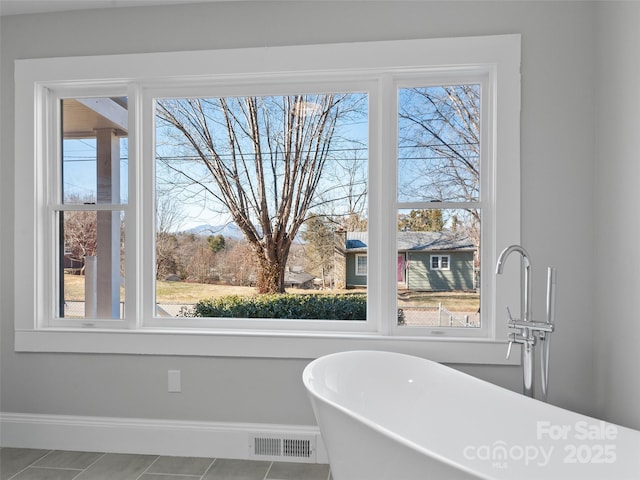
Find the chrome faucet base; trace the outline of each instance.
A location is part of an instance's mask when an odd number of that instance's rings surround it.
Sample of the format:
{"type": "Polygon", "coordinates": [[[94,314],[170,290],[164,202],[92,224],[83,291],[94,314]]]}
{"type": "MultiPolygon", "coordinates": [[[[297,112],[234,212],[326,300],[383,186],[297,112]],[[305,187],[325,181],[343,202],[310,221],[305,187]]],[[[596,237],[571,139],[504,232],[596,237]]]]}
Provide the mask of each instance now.
{"type": "Polygon", "coordinates": [[[505,261],[511,253],[516,252],[522,256],[522,260],[525,271],[525,277],[523,290],[524,304],[524,319],[514,319],[507,306],[508,322],[508,328],[516,330],[508,335],[507,359],[510,355],[512,346],[515,343],[522,345],[521,351],[523,370],[523,393],[527,396],[535,398],[534,378],[535,366],[535,352],[538,341],[542,344],[541,366],[542,398],[546,402],[548,390],[549,350],[550,335],[554,331],[555,315],[555,291],[556,277],[554,268],[549,267],[547,293],[547,322],[537,322],[533,321],[530,304],[531,294],[531,263],[527,251],[519,245],[511,245],[503,250],[499,256],[496,266],[496,275],[502,274],[505,261]]]}

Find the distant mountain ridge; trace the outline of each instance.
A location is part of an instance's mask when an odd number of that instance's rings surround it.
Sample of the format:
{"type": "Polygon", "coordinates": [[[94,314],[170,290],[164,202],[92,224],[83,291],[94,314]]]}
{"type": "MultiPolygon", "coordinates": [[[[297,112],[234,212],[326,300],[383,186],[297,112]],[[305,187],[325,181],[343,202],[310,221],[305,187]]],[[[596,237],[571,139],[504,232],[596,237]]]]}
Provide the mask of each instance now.
{"type": "MultiPolygon", "coordinates": [[[[193,234],[201,236],[210,236],[223,235],[224,237],[236,240],[241,240],[245,238],[242,232],[238,226],[232,223],[225,225],[213,225],[207,224],[199,225],[183,231],[181,233],[193,234]]],[[[293,243],[304,244],[305,242],[297,235],[293,243]]]]}
{"type": "Polygon", "coordinates": [[[209,236],[222,235],[225,237],[235,239],[240,239],[244,238],[243,234],[237,225],[233,224],[219,225],[214,225],[205,224],[196,226],[184,231],[186,233],[204,236],[209,236]]]}

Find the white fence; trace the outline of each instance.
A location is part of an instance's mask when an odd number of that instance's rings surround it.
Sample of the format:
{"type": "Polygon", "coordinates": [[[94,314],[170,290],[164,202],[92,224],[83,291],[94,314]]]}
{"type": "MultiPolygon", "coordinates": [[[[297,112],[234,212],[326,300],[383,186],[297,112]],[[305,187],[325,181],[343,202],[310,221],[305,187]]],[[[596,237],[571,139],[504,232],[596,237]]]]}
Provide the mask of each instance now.
{"type": "Polygon", "coordinates": [[[405,307],[398,310],[398,325],[417,326],[464,327],[479,327],[479,314],[476,312],[451,312],[444,307],[441,303],[434,305],[427,305],[416,307],[405,307]]]}

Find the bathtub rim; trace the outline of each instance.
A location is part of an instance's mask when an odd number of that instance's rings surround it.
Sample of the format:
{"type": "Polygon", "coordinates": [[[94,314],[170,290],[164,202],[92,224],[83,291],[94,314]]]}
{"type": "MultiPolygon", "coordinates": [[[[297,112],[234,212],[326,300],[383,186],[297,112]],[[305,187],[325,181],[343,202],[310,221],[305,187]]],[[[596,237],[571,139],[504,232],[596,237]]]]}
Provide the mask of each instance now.
{"type": "MultiPolygon", "coordinates": [[[[307,393],[318,401],[338,410],[358,422],[412,450],[479,479],[488,480],[494,480],[496,477],[479,469],[475,469],[461,462],[457,461],[413,441],[407,439],[387,428],[317,393],[311,384],[312,371],[317,364],[343,357],[372,355],[400,358],[408,357],[414,361],[422,362],[438,370],[447,370],[447,374],[459,377],[465,377],[463,381],[480,384],[485,388],[499,390],[501,395],[516,397],[518,401],[533,404],[538,408],[548,408],[561,411],[581,419],[605,423],[616,427],[619,432],[626,432],[637,438],[640,443],[640,431],[595,417],[577,412],[532,398],[479,378],[444,364],[419,356],[382,350],[350,350],[330,354],[313,360],[305,367],[302,377],[307,393]]],[[[330,461],[330,449],[327,447],[330,461]]],[[[316,419],[321,430],[320,421],[316,419]]]]}
{"type": "MultiPolygon", "coordinates": [[[[424,447],[417,443],[407,439],[387,428],[337,403],[322,396],[314,390],[311,384],[311,372],[320,362],[333,360],[338,357],[373,354],[394,357],[406,357],[419,360],[435,366],[435,368],[446,368],[457,374],[482,382],[482,380],[434,361],[413,355],[380,350],[352,350],[329,354],[312,361],[304,368],[302,378],[307,392],[320,402],[327,404],[368,427],[390,438],[404,446],[427,456],[431,458],[482,480],[493,480],[492,478],[477,470],[424,447]]],[[[330,461],[330,449],[327,446],[330,461]]],[[[318,425],[320,429],[322,434],[322,427],[318,425]]]]}

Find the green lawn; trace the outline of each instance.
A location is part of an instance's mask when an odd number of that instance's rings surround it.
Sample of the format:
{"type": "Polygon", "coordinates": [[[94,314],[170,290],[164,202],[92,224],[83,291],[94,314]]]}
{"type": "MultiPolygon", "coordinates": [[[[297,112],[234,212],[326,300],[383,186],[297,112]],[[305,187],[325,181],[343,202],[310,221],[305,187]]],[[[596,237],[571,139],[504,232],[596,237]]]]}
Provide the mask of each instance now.
{"type": "Polygon", "coordinates": [[[478,310],[480,305],[480,298],[478,292],[419,292],[404,290],[399,292],[398,299],[398,308],[433,306],[442,303],[450,312],[474,312],[478,310]]]}
{"type": "MultiPolygon", "coordinates": [[[[178,282],[156,281],[157,303],[178,304],[193,304],[202,299],[220,297],[228,295],[255,295],[255,289],[251,287],[178,282]]],[[[457,311],[464,312],[477,311],[479,307],[479,294],[471,292],[416,292],[404,290],[399,292],[398,299],[398,308],[405,308],[437,305],[441,303],[451,312],[457,311]]],[[[65,301],[84,301],[84,276],[74,275],[65,275],[65,301]]],[[[362,290],[329,290],[323,291],[313,290],[287,289],[287,293],[312,294],[331,294],[362,293],[362,290]]]]}

